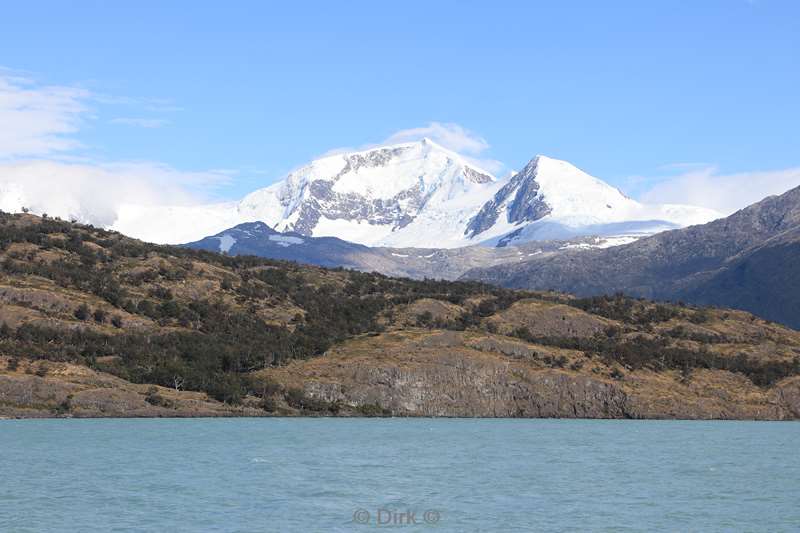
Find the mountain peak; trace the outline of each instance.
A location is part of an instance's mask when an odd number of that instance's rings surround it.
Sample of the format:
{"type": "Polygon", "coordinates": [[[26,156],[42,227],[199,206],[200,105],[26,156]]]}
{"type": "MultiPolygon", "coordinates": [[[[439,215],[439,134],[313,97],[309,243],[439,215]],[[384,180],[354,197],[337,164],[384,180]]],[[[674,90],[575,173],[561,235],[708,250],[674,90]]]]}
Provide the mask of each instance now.
{"type": "Polygon", "coordinates": [[[231,229],[255,233],[259,233],[272,234],[277,232],[264,222],[258,221],[253,222],[247,222],[236,225],[231,229]]]}

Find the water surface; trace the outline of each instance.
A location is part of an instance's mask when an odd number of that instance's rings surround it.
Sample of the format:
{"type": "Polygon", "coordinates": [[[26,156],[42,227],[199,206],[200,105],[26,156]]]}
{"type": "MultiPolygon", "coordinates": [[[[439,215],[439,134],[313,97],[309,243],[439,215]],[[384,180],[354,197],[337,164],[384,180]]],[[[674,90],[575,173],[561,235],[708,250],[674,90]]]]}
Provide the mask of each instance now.
{"type": "Polygon", "coordinates": [[[148,531],[312,532],[393,530],[398,531],[800,531],[800,423],[741,422],[402,419],[163,419],[159,420],[40,420],[0,421],[0,532],[148,531]]]}

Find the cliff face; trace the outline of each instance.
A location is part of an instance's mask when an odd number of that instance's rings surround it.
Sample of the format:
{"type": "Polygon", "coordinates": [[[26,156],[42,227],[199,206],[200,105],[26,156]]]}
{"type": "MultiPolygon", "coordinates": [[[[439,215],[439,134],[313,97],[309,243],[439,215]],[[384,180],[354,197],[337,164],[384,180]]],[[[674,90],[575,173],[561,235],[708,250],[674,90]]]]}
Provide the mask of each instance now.
{"type": "Polygon", "coordinates": [[[300,388],[307,399],[317,401],[318,411],[326,411],[326,406],[337,405],[339,413],[368,412],[408,416],[492,417],[743,419],[794,419],[800,417],[800,378],[789,378],[769,388],[759,388],[742,376],[727,371],[707,370],[697,372],[687,381],[677,372],[658,373],[646,370],[616,372],[602,361],[579,352],[532,345],[495,336],[455,332],[408,331],[354,340],[338,348],[324,358],[297,363],[267,372],[269,378],[287,388],[300,388]],[[552,368],[550,361],[560,359],[559,368],[552,368]]]}

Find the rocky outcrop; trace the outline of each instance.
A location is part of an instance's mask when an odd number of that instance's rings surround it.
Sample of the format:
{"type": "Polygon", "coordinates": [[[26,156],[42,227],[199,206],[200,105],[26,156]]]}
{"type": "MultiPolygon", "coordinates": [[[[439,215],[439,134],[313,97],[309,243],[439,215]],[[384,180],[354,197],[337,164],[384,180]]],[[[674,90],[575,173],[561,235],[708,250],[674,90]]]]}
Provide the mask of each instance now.
{"type": "Polygon", "coordinates": [[[0,357],[0,418],[32,418],[55,417],[93,418],[104,417],[208,417],[231,416],[265,416],[265,411],[253,405],[232,406],[211,399],[204,393],[181,391],[150,385],[135,384],[111,375],[73,364],[23,360],[10,364],[11,359],[0,357]]]}
{"type": "Polygon", "coordinates": [[[513,176],[481,209],[468,223],[464,234],[471,238],[482,233],[493,226],[497,221],[504,205],[507,206],[506,221],[510,223],[532,222],[540,219],[552,212],[552,207],[548,204],[540,193],[540,187],[536,179],[536,175],[538,164],[538,158],[534,158],[524,169],[513,176]]]}
{"type": "Polygon", "coordinates": [[[776,387],[772,395],[777,408],[788,415],[787,418],[791,418],[800,419],[800,378],[795,377],[785,380],[776,387]]]}
{"type": "Polygon", "coordinates": [[[347,413],[368,411],[401,416],[580,418],[703,419],[794,419],[800,417],[800,381],[788,379],[771,389],[758,388],[743,376],[725,371],[699,371],[688,382],[676,372],[623,371],[576,351],[534,345],[497,336],[463,332],[419,332],[392,333],[350,341],[321,358],[268,371],[266,375],[285,389],[300,389],[305,396],[325,405],[336,405],[338,412],[347,413]]]}

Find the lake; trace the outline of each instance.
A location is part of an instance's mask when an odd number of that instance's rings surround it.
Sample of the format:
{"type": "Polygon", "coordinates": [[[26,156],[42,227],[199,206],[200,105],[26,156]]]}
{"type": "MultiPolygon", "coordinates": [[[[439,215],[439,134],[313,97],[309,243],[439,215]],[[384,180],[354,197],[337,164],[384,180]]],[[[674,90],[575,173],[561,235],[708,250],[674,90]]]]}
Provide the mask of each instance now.
{"type": "Polygon", "coordinates": [[[445,419],[68,419],[0,421],[0,532],[181,531],[267,532],[398,531],[800,531],[800,423],[738,422],[445,419]]]}

